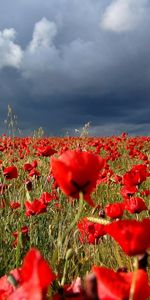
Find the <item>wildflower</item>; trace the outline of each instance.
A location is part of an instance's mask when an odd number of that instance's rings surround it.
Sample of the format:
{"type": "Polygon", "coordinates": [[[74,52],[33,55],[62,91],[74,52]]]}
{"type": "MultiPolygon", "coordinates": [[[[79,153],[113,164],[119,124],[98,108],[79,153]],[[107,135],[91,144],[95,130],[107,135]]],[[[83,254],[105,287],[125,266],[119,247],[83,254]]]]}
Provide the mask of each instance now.
{"type": "Polygon", "coordinates": [[[96,182],[98,177],[99,172],[102,168],[104,164],[104,160],[98,156],[92,153],[83,151],[67,150],[57,159],[53,157],[51,160],[51,165],[53,174],[59,186],[66,195],[75,198],[79,198],[79,193],[82,192],[84,196],[84,198],[90,205],[95,206],[90,196],[91,192],[93,191],[96,186],[96,182]]]}
{"type": "Polygon", "coordinates": [[[6,179],[9,180],[14,179],[12,178],[17,178],[18,176],[18,172],[16,167],[14,166],[9,166],[11,167],[4,168],[4,169],[3,173],[6,179]]]}
{"type": "Polygon", "coordinates": [[[106,233],[107,233],[115,239],[119,244],[125,253],[130,256],[135,255],[144,254],[150,247],[150,233],[149,235],[150,229],[150,219],[147,218],[142,221],[132,220],[120,220],[112,223],[105,226],[106,233]]]}
{"type": "MultiPolygon", "coordinates": [[[[18,279],[14,273],[14,277],[16,280],[17,286],[15,290],[12,286],[10,292],[6,288],[4,296],[7,295],[6,293],[9,292],[9,298],[7,298],[8,300],[25,299],[31,300],[35,299],[39,300],[46,299],[46,295],[48,287],[55,279],[56,277],[52,271],[48,264],[44,259],[38,250],[34,248],[32,248],[27,254],[24,259],[23,264],[20,270],[20,274],[19,281],[16,279],[18,279]]],[[[5,289],[5,286],[7,281],[7,277],[3,278],[3,276],[0,280],[1,285],[0,286],[0,295],[2,295],[3,297],[3,285],[5,289]]],[[[8,287],[10,290],[10,285],[8,287]]]]}
{"type": "Polygon", "coordinates": [[[25,202],[26,212],[26,216],[35,215],[42,214],[40,213],[46,212],[46,205],[39,200],[38,199],[34,199],[34,201],[32,202],[27,201],[25,202]]]}
{"type": "Polygon", "coordinates": [[[82,218],[84,219],[80,220],[77,226],[80,233],[79,238],[81,242],[81,243],[98,244],[100,237],[102,237],[105,233],[105,226],[101,224],[91,222],[86,219],[88,218],[82,218]]]}
{"type": "Polygon", "coordinates": [[[124,208],[124,204],[122,203],[111,203],[113,204],[109,204],[105,206],[105,214],[109,217],[114,219],[119,218],[121,218],[123,216],[124,208]]]}
{"type": "Polygon", "coordinates": [[[140,197],[131,197],[128,199],[129,198],[125,199],[124,203],[125,207],[125,210],[129,211],[131,213],[139,213],[143,211],[144,210],[148,210],[148,209],[144,201],[145,200],[140,197]]]}
{"type": "MultiPolygon", "coordinates": [[[[112,270],[104,267],[100,267],[94,266],[92,269],[95,275],[97,280],[98,292],[98,299],[104,300],[108,299],[119,300],[129,299],[130,292],[131,286],[133,279],[134,273],[132,272],[127,273],[125,272],[115,272],[112,270]]],[[[136,275],[136,279],[134,293],[134,300],[147,300],[150,295],[150,288],[148,284],[148,276],[146,272],[142,270],[137,270],[136,275]]]]}

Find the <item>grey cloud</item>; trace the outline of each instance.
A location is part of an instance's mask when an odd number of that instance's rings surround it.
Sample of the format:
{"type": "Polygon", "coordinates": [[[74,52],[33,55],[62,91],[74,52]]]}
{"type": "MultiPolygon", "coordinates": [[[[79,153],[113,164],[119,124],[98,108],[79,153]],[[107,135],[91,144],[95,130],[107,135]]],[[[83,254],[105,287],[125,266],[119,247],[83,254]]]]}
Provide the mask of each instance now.
{"type": "MultiPolygon", "coordinates": [[[[150,21],[147,17],[150,11],[147,3],[147,11],[143,10],[144,17],[127,32],[106,31],[98,25],[106,16],[106,12],[113,2],[106,0],[101,1],[97,0],[76,1],[64,0],[41,1],[37,0],[24,1],[14,0],[12,8],[7,15],[3,13],[10,2],[6,0],[0,11],[0,27],[1,33],[4,29],[14,28],[17,33],[14,43],[21,49],[22,56],[19,65],[20,70],[3,67],[0,73],[1,83],[0,107],[5,107],[8,102],[13,105],[22,122],[23,129],[41,126],[48,131],[58,133],[60,129],[76,128],[91,120],[94,127],[107,128],[109,132],[112,124],[116,129],[125,127],[129,130],[130,124],[133,132],[138,128],[138,132],[148,132],[148,119],[150,90],[149,86],[150,74],[150,56],[149,52],[150,42],[148,38],[150,21]],[[143,124],[147,124],[144,130],[143,124]]],[[[145,5],[145,0],[136,2],[145,5]]],[[[116,0],[113,3],[122,1],[116,0]]]]}
{"type": "Polygon", "coordinates": [[[105,29],[106,30],[110,30],[118,33],[133,30],[137,27],[139,27],[144,19],[147,12],[147,7],[148,1],[146,0],[125,0],[127,1],[121,0],[114,0],[107,6],[103,15],[100,23],[101,27],[105,29]]]}

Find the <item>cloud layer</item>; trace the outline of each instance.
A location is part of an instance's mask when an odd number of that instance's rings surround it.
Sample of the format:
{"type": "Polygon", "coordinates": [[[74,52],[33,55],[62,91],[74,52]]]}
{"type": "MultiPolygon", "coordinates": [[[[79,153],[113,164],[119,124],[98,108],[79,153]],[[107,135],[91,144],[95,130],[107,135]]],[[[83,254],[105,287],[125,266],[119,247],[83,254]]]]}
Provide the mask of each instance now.
{"type": "Polygon", "coordinates": [[[23,56],[23,52],[20,46],[16,44],[15,45],[14,39],[15,41],[16,31],[12,28],[8,29],[4,29],[3,31],[0,31],[0,69],[9,66],[9,67],[20,68],[21,63],[23,56]]]}
{"type": "Polygon", "coordinates": [[[149,85],[150,75],[150,56],[149,52],[150,44],[148,38],[150,22],[148,16],[150,12],[150,6],[147,0],[85,0],[81,1],[77,0],[57,0],[47,1],[37,0],[35,9],[35,0],[22,0],[21,3],[15,0],[10,10],[6,13],[9,1],[6,0],[0,13],[0,105],[1,111],[5,111],[8,103],[12,105],[21,118],[23,127],[27,129],[43,126],[48,132],[57,133],[74,128],[79,128],[87,122],[92,121],[95,132],[112,132],[111,127],[114,131],[125,130],[147,134],[148,130],[150,107],[149,103],[150,91],[149,85]]]}
{"type": "Polygon", "coordinates": [[[147,0],[125,0],[127,1],[121,0],[115,0],[110,3],[106,9],[100,23],[102,27],[102,28],[116,32],[124,32],[136,29],[139,25],[140,26],[144,19],[146,13],[147,5],[147,0]]]}

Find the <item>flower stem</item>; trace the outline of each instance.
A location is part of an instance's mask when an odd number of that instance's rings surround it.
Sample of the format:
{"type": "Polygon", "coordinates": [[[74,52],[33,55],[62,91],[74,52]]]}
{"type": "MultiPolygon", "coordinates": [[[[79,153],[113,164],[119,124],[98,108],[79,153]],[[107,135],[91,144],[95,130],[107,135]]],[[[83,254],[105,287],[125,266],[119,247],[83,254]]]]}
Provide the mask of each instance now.
{"type": "Polygon", "coordinates": [[[135,257],[134,265],[134,269],[131,285],[129,297],[129,300],[133,300],[134,298],[134,294],[136,282],[138,267],[138,259],[139,258],[135,257]]]}
{"type": "Polygon", "coordinates": [[[83,202],[84,204],[83,194],[84,193],[80,192],[79,197],[79,207],[78,212],[75,217],[71,224],[70,225],[65,232],[62,238],[62,244],[65,240],[65,239],[71,231],[76,224],[80,217],[83,209],[83,202]]]}

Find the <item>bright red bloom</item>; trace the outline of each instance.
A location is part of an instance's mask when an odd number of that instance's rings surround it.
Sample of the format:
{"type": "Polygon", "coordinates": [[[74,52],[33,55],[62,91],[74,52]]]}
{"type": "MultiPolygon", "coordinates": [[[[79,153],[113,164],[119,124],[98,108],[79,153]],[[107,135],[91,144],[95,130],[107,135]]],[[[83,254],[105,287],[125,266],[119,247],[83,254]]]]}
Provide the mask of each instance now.
{"type": "Polygon", "coordinates": [[[77,226],[80,233],[79,238],[81,242],[81,243],[96,244],[99,242],[100,237],[101,237],[106,234],[105,231],[105,226],[101,224],[91,222],[86,219],[88,218],[81,219],[77,226]]]}
{"type": "Polygon", "coordinates": [[[138,191],[137,187],[135,186],[124,186],[122,187],[120,192],[123,197],[127,197],[131,195],[132,195],[138,191]]]}
{"type": "Polygon", "coordinates": [[[53,200],[54,199],[55,199],[53,195],[54,194],[47,193],[49,192],[43,192],[40,198],[40,201],[46,205],[47,204],[53,200]]]}
{"type": "Polygon", "coordinates": [[[20,300],[24,299],[33,300],[33,299],[40,300],[45,299],[44,294],[45,296],[48,286],[55,280],[56,276],[53,273],[51,269],[38,250],[33,248],[27,254],[24,259],[24,261],[21,270],[21,283],[19,287],[14,291],[8,299],[9,300],[20,300]]]}
{"type": "Polygon", "coordinates": [[[46,205],[39,200],[38,199],[34,199],[34,201],[32,202],[27,201],[25,202],[26,212],[26,216],[35,215],[42,214],[40,213],[46,212],[46,205]]]}
{"type": "Polygon", "coordinates": [[[56,154],[56,150],[54,148],[53,150],[51,146],[44,146],[40,148],[38,148],[38,154],[39,156],[43,156],[47,157],[52,156],[55,152],[56,154]]]}
{"type": "Polygon", "coordinates": [[[18,176],[18,172],[16,167],[14,166],[9,166],[11,167],[4,168],[4,169],[3,173],[6,179],[9,180],[14,179],[12,178],[17,178],[18,176]]]}
{"type": "MultiPolygon", "coordinates": [[[[133,272],[126,273],[124,272],[114,272],[113,270],[102,267],[98,267],[94,266],[92,270],[96,276],[97,280],[98,288],[98,298],[101,300],[122,300],[129,299],[130,291],[131,286],[134,274],[133,272]]],[[[136,280],[134,294],[133,300],[146,300],[150,295],[150,288],[148,284],[148,277],[146,272],[142,270],[138,270],[136,274],[136,280]]]]}
{"type": "Polygon", "coordinates": [[[125,173],[122,179],[122,181],[123,185],[130,186],[135,186],[141,183],[146,180],[147,176],[147,169],[146,165],[138,164],[140,165],[137,165],[133,166],[131,170],[130,171],[125,173]]]}
{"type": "MultiPolygon", "coordinates": [[[[15,287],[12,286],[9,282],[7,278],[7,275],[4,275],[4,276],[0,278],[0,300],[3,300],[8,299],[8,295],[9,296],[15,291],[15,287]]],[[[10,273],[15,279],[19,284],[20,281],[20,269],[15,269],[10,272],[10,273]]]]}
{"type": "Polygon", "coordinates": [[[123,216],[124,210],[124,204],[122,203],[111,203],[113,204],[108,204],[105,208],[105,213],[108,217],[113,218],[121,218],[123,216]]]}
{"type": "Polygon", "coordinates": [[[12,209],[16,209],[20,207],[22,205],[18,202],[12,201],[10,202],[10,206],[12,209]]]}
{"type": "Polygon", "coordinates": [[[147,218],[140,222],[135,220],[120,220],[104,226],[107,233],[111,236],[118,242],[125,253],[130,256],[134,255],[143,254],[150,248],[150,233],[149,235],[150,229],[150,219],[147,218]]]}
{"type": "Polygon", "coordinates": [[[32,280],[34,276],[33,277],[34,273],[36,273],[36,277],[38,277],[38,283],[41,289],[43,289],[49,286],[50,284],[56,277],[53,273],[48,264],[44,259],[40,253],[37,249],[32,248],[27,254],[24,259],[24,261],[21,270],[21,277],[23,282],[26,282],[32,280]],[[31,263],[32,261],[32,265],[31,263]]]}
{"type": "Polygon", "coordinates": [[[59,186],[66,195],[75,198],[79,198],[79,194],[81,191],[84,195],[84,199],[91,205],[94,206],[94,204],[90,197],[91,192],[96,188],[96,182],[98,178],[99,171],[103,168],[104,160],[98,156],[92,153],[83,151],[67,150],[57,159],[53,157],[51,160],[51,165],[53,174],[59,186]]]}
{"type": "Polygon", "coordinates": [[[38,179],[40,177],[40,173],[37,169],[33,168],[29,173],[29,176],[33,177],[34,176],[38,179]]]}
{"type": "Polygon", "coordinates": [[[148,209],[144,201],[145,200],[140,197],[132,197],[130,198],[125,200],[124,205],[125,203],[125,210],[129,211],[131,213],[139,213],[143,211],[144,210],[148,210],[148,209]]]}
{"type": "Polygon", "coordinates": [[[144,190],[140,193],[144,196],[149,196],[150,194],[150,190],[144,190]]]}
{"type": "Polygon", "coordinates": [[[23,167],[25,171],[29,172],[33,169],[37,167],[37,162],[35,159],[31,164],[29,163],[25,163],[23,167]]]}

